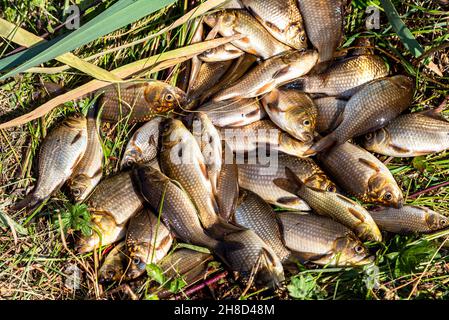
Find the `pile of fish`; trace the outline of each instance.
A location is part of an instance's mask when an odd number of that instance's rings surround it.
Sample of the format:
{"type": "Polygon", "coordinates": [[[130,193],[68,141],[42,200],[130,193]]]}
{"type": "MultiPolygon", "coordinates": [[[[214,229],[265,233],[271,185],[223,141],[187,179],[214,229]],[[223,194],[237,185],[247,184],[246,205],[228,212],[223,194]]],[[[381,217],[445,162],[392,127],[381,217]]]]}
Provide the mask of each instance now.
{"type": "Polygon", "coordinates": [[[14,208],[31,210],[66,184],[76,202],[86,203],[92,216],[92,235],[78,235],[76,249],[82,254],[117,242],[104,261],[99,277],[103,281],[131,280],[140,277],[150,263],[159,264],[169,278],[181,274],[192,280],[201,276],[205,264],[214,256],[244,280],[254,276],[258,284],[277,287],[285,280],[284,266],[293,261],[320,265],[353,266],[370,264],[374,260],[362,241],[382,242],[383,232],[400,233],[429,233],[448,226],[448,218],[427,208],[404,205],[403,192],[388,169],[373,153],[395,157],[411,157],[439,152],[449,148],[449,123],[440,114],[441,108],[415,113],[407,112],[413,101],[414,81],[404,75],[390,75],[383,59],[363,49],[343,57],[335,53],[343,38],[344,1],[292,0],[243,0],[233,1],[194,22],[196,29],[191,41],[198,42],[220,36],[242,35],[239,39],[196,56],[183,66],[183,72],[176,87],[161,81],[153,81],[112,85],[102,90],[96,105],[86,116],[72,115],[51,131],[42,143],[39,155],[38,178],[33,190],[14,208]],[[121,170],[103,179],[103,154],[100,139],[100,122],[142,124],[131,136],[121,158],[121,170]],[[170,252],[175,243],[186,243],[207,248],[211,254],[184,248],[170,252]],[[369,211],[361,204],[373,204],[376,210],[369,211]]]}

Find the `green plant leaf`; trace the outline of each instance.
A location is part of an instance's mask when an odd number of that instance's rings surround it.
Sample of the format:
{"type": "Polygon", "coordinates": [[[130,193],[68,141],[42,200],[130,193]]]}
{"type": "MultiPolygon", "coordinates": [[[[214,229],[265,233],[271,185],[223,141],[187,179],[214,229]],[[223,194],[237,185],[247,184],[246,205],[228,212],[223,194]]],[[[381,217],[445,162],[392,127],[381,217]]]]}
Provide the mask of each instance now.
{"type": "Polygon", "coordinates": [[[151,263],[153,264],[148,264],[146,267],[147,273],[149,277],[157,282],[162,285],[162,284],[166,282],[165,275],[164,277],[163,271],[158,265],[151,263]]]}
{"type": "MultiPolygon", "coordinates": [[[[68,34],[50,41],[41,43],[32,48],[26,50],[21,56],[26,55],[27,61],[8,73],[1,77],[0,80],[12,76],[62,55],[94,40],[140,19],[145,16],[163,8],[166,6],[175,2],[175,0],[160,0],[156,1],[140,0],[120,0],[103,12],[76,30],[68,34]]],[[[9,67],[4,66],[0,71],[9,67]]]]}
{"type": "Polygon", "coordinates": [[[415,58],[421,56],[424,52],[424,50],[407,27],[400,17],[395,7],[390,0],[380,0],[389,21],[393,29],[397,33],[405,47],[410,51],[415,58]]]}

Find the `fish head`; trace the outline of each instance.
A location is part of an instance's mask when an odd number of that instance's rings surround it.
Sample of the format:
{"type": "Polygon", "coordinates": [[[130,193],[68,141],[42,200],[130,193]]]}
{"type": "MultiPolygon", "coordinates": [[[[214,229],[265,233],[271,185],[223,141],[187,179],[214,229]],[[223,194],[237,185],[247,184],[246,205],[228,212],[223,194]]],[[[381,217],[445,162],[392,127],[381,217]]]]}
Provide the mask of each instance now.
{"type": "Polygon", "coordinates": [[[438,230],[443,229],[449,226],[449,219],[446,217],[436,212],[426,208],[425,211],[425,221],[429,229],[434,231],[438,230]]]}
{"type": "Polygon", "coordinates": [[[355,227],[354,231],[355,231],[358,237],[371,241],[377,242],[381,242],[382,240],[382,236],[381,232],[375,222],[371,219],[366,219],[363,221],[355,227]]]}
{"type": "Polygon", "coordinates": [[[177,106],[181,106],[187,101],[186,97],[186,93],[180,89],[172,86],[160,81],[153,81],[146,83],[144,90],[144,94],[145,100],[154,111],[156,113],[163,113],[173,109],[177,106]]]}
{"type": "Polygon", "coordinates": [[[280,150],[291,155],[294,155],[299,157],[303,157],[305,152],[312,146],[313,142],[313,140],[306,142],[300,141],[281,131],[279,141],[280,146],[279,150],[280,150]]]}
{"type": "Polygon", "coordinates": [[[322,172],[319,172],[314,174],[307,178],[304,182],[307,186],[314,188],[331,192],[336,192],[337,188],[335,184],[322,172]]]}
{"type": "Polygon", "coordinates": [[[307,47],[307,38],[305,30],[300,23],[291,23],[287,28],[285,31],[285,35],[288,40],[289,38],[289,43],[296,49],[302,49],[307,47]]]}
{"type": "Polygon", "coordinates": [[[378,149],[378,147],[384,145],[388,145],[390,140],[391,140],[390,136],[388,132],[385,128],[382,128],[374,132],[367,133],[367,134],[363,136],[362,141],[363,146],[368,150],[374,151],[378,149]]]}
{"type": "Polygon", "coordinates": [[[224,10],[209,14],[203,17],[203,21],[210,27],[215,27],[219,23],[219,29],[224,35],[231,36],[230,32],[233,33],[233,29],[237,19],[237,17],[233,10],[224,10]]]}
{"type": "Polygon", "coordinates": [[[401,75],[397,75],[390,78],[389,77],[389,81],[398,87],[404,90],[411,92],[414,90],[414,82],[412,78],[405,76],[401,75]]]}
{"type": "Polygon", "coordinates": [[[91,177],[89,177],[85,175],[79,175],[75,178],[77,179],[72,179],[68,181],[68,186],[75,202],[81,202],[86,199],[88,195],[92,192],[96,185],[91,177]]]}
{"type": "Polygon", "coordinates": [[[260,257],[260,267],[257,274],[257,282],[261,284],[271,286],[269,287],[274,288],[279,287],[280,283],[285,280],[284,270],[282,265],[279,259],[273,252],[269,252],[268,250],[262,249],[260,257]]]}
{"type": "Polygon", "coordinates": [[[121,164],[121,168],[123,169],[127,168],[132,167],[133,164],[140,162],[140,161],[142,158],[142,153],[140,149],[134,148],[126,151],[123,157],[121,164]]]}
{"type": "Polygon", "coordinates": [[[339,266],[352,265],[361,265],[369,263],[373,259],[369,257],[369,251],[357,237],[353,234],[349,234],[344,237],[337,238],[334,242],[333,251],[333,257],[335,265],[339,266]]]}
{"type": "MultiPolygon", "coordinates": [[[[126,277],[129,279],[133,279],[137,278],[142,275],[145,271],[146,267],[146,261],[145,257],[150,253],[145,253],[146,250],[142,250],[139,246],[135,246],[135,247],[128,248],[129,254],[129,259],[128,268],[126,271],[126,277]]],[[[151,246],[150,250],[153,251],[151,246]]]]}
{"type": "Polygon", "coordinates": [[[282,58],[283,63],[289,65],[290,70],[296,74],[300,73],[301,75],[306,73],[300,71],[306,70],[310,70],[317,64],[319,57],[318,51],[314,50],[307,50],[305,51],[297,51],[289,52],[283,55],[282,58]]]}
{"type": "Polygon", "coordinates": [[[76,114],[74,115],[69,117],[65,119],[62,123],[62,125],[71,129],[86,129],[87,123],[87,118],[80,114],[76,114]]]}
{"type": "Polygon", "coordinates": [[[102,245],[113,243],[119,239],[123,236],[125,232],[125,228],[122,226],[118,226],[113,218],[107,214],[103,213],[94,213],[92,215],[91,222],[93,226],[90,236],[82,236],[77,239],[75,247],[77,252],[81,254],[86,253],[98,248],[102,245]]]}
{"type": "Polygon", "coordinates": [[[400,208],[403,206],[404,198],[402,192],[395,181],[393,177],[385,174],[381,172],[377,172],[368,180],[368,190],[365,201],[378,203],[387,206],[396,208],[400,208]]]}

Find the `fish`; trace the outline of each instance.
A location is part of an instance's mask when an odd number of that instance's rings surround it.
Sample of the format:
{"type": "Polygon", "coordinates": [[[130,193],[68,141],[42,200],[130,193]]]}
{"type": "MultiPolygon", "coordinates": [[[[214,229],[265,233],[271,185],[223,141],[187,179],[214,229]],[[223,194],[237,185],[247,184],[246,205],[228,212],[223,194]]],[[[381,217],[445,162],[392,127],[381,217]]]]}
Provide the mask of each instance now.
{"type": "Polygon", "coordinates": [[[258,149],[259,155],[263,150],[266,146],[270,152],[276,151],[280,151],[294,156],[303,157],[306,150],[308,150],[313,143],[313,140],[307,142],[299,141],[281,130],[269,120],[262,120],[239,128],[220,128],[221,139],[227,142],[231,150],[241,155],[245,152],[254,152],[258,149]]]}
{"type": "Polygon", "coordinates": [[[313,141],[317,116],[317,108],[312,99],[306,94],[295,90],[275,89],[264,96],[261,100],[263,106],[270,119],[281,129],[300,141],[308,142],[313,141]]]}
{"type": "Polygon", "coordinates": [[[263,62],[255,67],[233,85],[217,93],[212,99],[214,101],[219,101],[236,98],[251,98],[259,96],[269,92],[276,88],[308,73],[315,65],[317,61],[318,55],[317,51],[310,50],[304,51],[295,51],[276,56],[263,62]]]}
{"type": "Polygon", "coordinates": [[[391,77],[375,80],[356,93],[348,102],[342,115],[343,120],[336,129],[315,143],[306,153],[306,155],[313,155],[321,152],[331,147],[340,145],[350,139],[378,129],[385,126],[411,105],[413,99],[414,89],[414,85],[411,79],[405,76],[399,75],[391,77]]]}
{"type": "Polygon", "coordinates": [[[160,155],[160,163],[162,172],[172,179],[177,181],[189,195],[198,211],[201,222],[205,229],[210,229],[215,225],[219,224],[218,207],[214,196],[212,184],[207,171],[206,162],[201,152],[200,148],[191,132],[187,129],[181,121],[176,119],[167,119],[163,126],[161,139],[162,143],[160,155]]]}
{"type": "Polygon", "coordinates": [[[207,92],[210,89],[216,84],[218,83],[221,78],[225,75],[227,71],[230,67],[233,61],[231,60],[225,60],[227,61],[215,62],[210,63],[206,62],[202,63],[200,67],[196,78],[194,82],[190,87],[190,89],[188,92],[188,98],[191,100],[195,100],[201,97],[203,93],[207,92]]]}
{"type": "Polygon", "coordinates": [[[88,113],[87,122],[87,145],[86,150],[81,160],[76,167],[74,171],[69,179],[67,184],[73,197],[76,202],[83,202],[100,181],[102,177],[103,153],[102,145],[100,139],[99,130],[96,123],[95,109],[91,109],[88,113]]]}
{"type": "Polygon", "coordinates": [[[234,84],[238,80],[242,77],[253,67],[255,62],[259,60],[257,57],[253,55],[245,53],[233,63],[226,73],[214,87],[209,90],[202,95],[200,102],[200,105],[210,101],[210,98],[222,90],[234,84]]]}
{"type": "Polygon", "coordinates": [[[217,190],[215,196],[218,205],[219,211],[219,215],[227,221],[229,221],[236,208],[239,194],[238,171],[238,165],[233,161],[223,163],[222,167],[217,180],[217,190]]]}
{"type": "Polygon", "coordinates": [[[209,63],[226,61],[236,59],[242,56],[245,52],[241,50],[235,46],[230,43],[228,43],[205,51],[197,57],[202,61],[209,63]]]}
{"type": "Polygon", "coordinates": [[[333,177],[339,186],[341,186],[346,192],[364,202],[365,203],[371,203],[398,208],[403,205],[404,198],[401,190],[390,171],[385,165],[369,152],[353,144],[347,142],[334,148],[328,152],[320,154],[318,157],[321,167],[333,177]]]}
{"type": "Polygon", "coordinates": [[[76,248],[79,253],[84,253],[89,252],[95,249],[118,241],[125,237],[127,224],[130,218],[143,209],[144,201],[139,192],[138,187],[132,179],[131,171],[124,171],[109,177],[101,181],[87,200],[86,204],[90,213],[94,232],[89,236],[83,236],[77,239],[76,248]]]}
{"type": "Polygon", "coordinates": [[[427,111],[401,115],[392,121],[386,126],[374,132],[366,134],[362,139],[362,145],[369,151],[384,155],[396,157],[410,157],[421,156],[443,151],[449,148],[449,123],[440,113],[441,109],[432,109],[427,111]]]}
{"type": "Polygon", "coordinates": [[[239,34],[243,35],[243,38],[231,42],[231,44],[235,46],[241,50],[253,55],[261,57],[265,60],[281,53],[291,50],[291,48],[275,39],[250,13],[243,9],[227,9],[208,14],[204,16],[203,21],[209,26],[213,28],[216,26],[220,35],[224,37],[233,36],[239,34]]]}
{"type": "Polygon", "coordinates": [[[311,73],[302,77],[287,86],[311,94],[321,94],[345,99],[349,99],[353,95],[360,90],[363,85],[371,81],[388,76],[388,69],[383,59],[378,56],[372,55],[362,55],[344,59],[333,64],[326,70],[320,73],[311,73]]]}
{"type": "Polygon", "coordinates": [[[228,267],[234,271],[239,272],[242,279],[247,280],[252,274],[256,274],[256,283],[267,285],[274,288],[279,286],[285,279],[283,267],[279,258],[273,250],[252,230],[243,230],[243,231],[231,233],[226,235],[223,243],[230,243],[234,245],[234,250],[219,249],[219,255],[228,267]]]}
{"type": "Polygon", "coordinates": [[[299,158],[282,153],[278,153],[278,158],[271,163],[264,163],[260,161],[256,163],[246,163],[238,164],[239,183],[240,187],[254,192],[267,202],[281,208],[303,211],[307,211],[311,210],[309,206],[295,194],[286,191],[275,184],[274,181],[280,178],[286,178],[285,172],[285,168],[288,167],[303,181],[309,186],[334,192],[337,188],[333,183],[313,160],[308,158],[299,158]]]}
{"type": "Polygon", "coordinates": [[[322,133],[327,133],[333,130],[340,124],[342,119],[341,116],[343,112],[346,105],[347,101],[333,97],[323,97],[314,99],[315,106],[317,107],[317,116],[316,125],[315,129],[317,133],[324,134],[322,133]]]}
{"type": "Polygon", "coordinates": [[[127,255],[125,243],[124,241],[116,245],[107,255],[102,265],[99,270],[98,274],[98,278],[100,283],[114,282],[116,281],[125,280],[125,272],[127,265],[128,260],[127,255]]]}
{"type": "Polygon", "coordinates": [[[70,177],[84,156],[88,143],[87,122],[86,118],[81,116],[76,115],[67,118],[48,133],[40,146],[37,171],[38,175],[37,181],[32,191],[26,195],[26,197],[12,206],[12,210],[20,210],[24,208],[30,210],[36,207],[57,191],[70,177]]]}
{"type": "Polygon", "coordinates": [[[167,228],[150,209],[144,209],[131,218],[128,227],[125,241],[130,263],[126,273],[127,279],[135,279],[144,273],[146,269],[146,265],[152,263],[157,263],[165,257],[169,251],[173,242],[173,238],[167,228]]]}
{"type": "Polygon", "coordinates": [[[212,123],[207,114],[200,112],[193,113],[192,128],[192,132],[195,139],[200,148],[202,154],[204,158],[208,177],[212,186],[212,191],[215,195],[217,192],[217,182],[222,166],[222,144],[220,134],[212,123]]]}
{"type": "Polygon", "coordinates": [[[271,247],[281,261],[282,262],[286,261],[290,256],[290,251],[285,246],[281,237],[281,233],[275,213],[271,206],[255,193],[247,190],[241,190],[241,194],[239,198],[237,207],[234,214],[234,221],[238,224],[254,231],[265,243],[271,247]]]}
{"type": "Polygon", "coordinates": [[[354,201],[340,194],[319,189],[307,186],[296,176],[292,170],[287,167],[285,171],[287,179],[278,179],[274,181],[276,185],[298,195],[302,199],[319,215],[328,216],[341,223],[355,232],[358,237],[363,240],[369,240],[378,242],[382,241],[382,236],[380,230],[367,210],[354,201]]]}
{"type": "Polygon", "coordinates": [[[260,103],[260,100],[256,98],[250,99],[243,99],[227,101],[211,102],[205,104],[198,108],[198,110],[207,114],[209,118],[216,127],[241,127],[255,122],[264,118],[266,114],[260,103]]]}
{"type": "Polygon", "coordinates": [[[242,3],[249,12],[253,14],[256,18],[267,30],[274,37],[279,41],[295,49],[300,50],[307,48],[307,38],[302,17],[295,0],[274,0],[270,1],[258,0],[242,0],[242,3]]]}
{"type": "Polygon", "coordinates": [[[129,124],[148,121],[159,114],[164,114],[172,110],[176,107],[182,106],[186,101],[186,94],[178,88],[161,81],[151,80],[153,81],[118,84],[110,85],[100,90],[99,93],[103,93],[99,100],[98,105],[100,108],[100,118],[105,121],[112,122],[116,122],[126,117],[129,124]]]}
{"type": "Polygon", "coordinates": [[[296,212],[279,212],[277,216],[281,226],[282,234],[286,246],[295,253],[293,254],[304,261],[309,261],[318,265],[335,266],[356,266],[368,264],[374,260],[370,257],[367,249],[351,230],[343,225],[327,217],[312,214],[306,215],[299,214],[296,212]]]}
{"type": "Polygon", "coordinates": [[[443,215],[425,207],[413,206],[404,206],[400,209],[390,208],[386,208],[376,211],[370,211],[371,215],[378,225],[381,230],[389,232],[401,234],[424,233],[429,233],[443,229],[449,226],[449,219],[443,215]]]}
{"type": "Polygon", "coordinates": [[[219,241],[209,236],[203,228],[199,219],[197,211],[193,203],[188,194],[163,173],[156,169],[145,165],[139,165],[133,169],[133,173],[135,180],[138,184],[140,192],[145,200],[153,211],[160,213],[161,218],[167,228],[174,233],[176,237],[184,242],[202,246],[212,249],[218,247],[219,241]]]}
{"type": "Polygon", "coordinates": [[[121,163],[121,168],[127,168],[137,163],[146,163],[155,159],[158,153],[159,135],[159,128],[161,123],[164,118],[159,116],[155,117],[137,129],[130,139],[124,151],[121,163]]]}
{"type": "Polygon", "coordinates": [[[342,41],[343,35],[343,25],[344,17],[343,0],[331,0],[327,1],[317,0],[300,0],[298,2],[300,11],[304,22],[305,28],[308,38],[312,44],[319,52],[319,62],[324,63],[333,59],[335,51],[342,41]]]}

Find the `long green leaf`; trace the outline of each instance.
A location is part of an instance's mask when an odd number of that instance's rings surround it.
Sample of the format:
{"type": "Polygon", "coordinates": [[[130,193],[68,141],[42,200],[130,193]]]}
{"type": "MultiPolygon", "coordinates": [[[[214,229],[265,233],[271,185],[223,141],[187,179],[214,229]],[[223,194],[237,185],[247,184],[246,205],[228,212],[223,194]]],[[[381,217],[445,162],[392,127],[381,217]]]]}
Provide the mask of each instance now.
{"type": "Polygon", "coordinates": [[[33,49],[33,53],[39,52],[18,67],[1,77],[0,80],[12,76],[62,55],[94,40],[140,19],[145,16],[163,8],[166,6],[175,2],[175,0],[119,0],[118,2],[82,26],[78,29],[59,39],[39,44],[29,50],[33,49]]]}
{"type": "Polygon", "coordinates": [[[405,47],[410,51],[415,58],[421,56],[424,52],[424,50],[404,23],[400,17],[395,7],[390,0],[380,0],[388,19],[394,30],[397,33],[405,47]]]}

